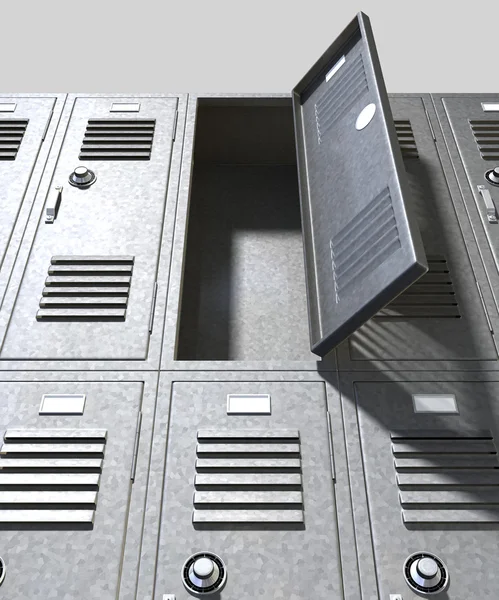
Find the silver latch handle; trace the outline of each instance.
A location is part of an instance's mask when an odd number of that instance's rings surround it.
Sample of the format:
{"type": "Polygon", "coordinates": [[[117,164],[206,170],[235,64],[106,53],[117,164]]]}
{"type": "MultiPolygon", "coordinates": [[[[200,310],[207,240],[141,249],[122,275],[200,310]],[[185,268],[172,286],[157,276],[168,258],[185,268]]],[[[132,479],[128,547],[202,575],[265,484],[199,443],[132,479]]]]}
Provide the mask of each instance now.
{"type": "Polygon", "coordinates": [[[57,217],[58,212],[62,196],[63,186],[56,186],[51,192],[47,200],[45,210],[45,223],[53,223],[57,217]]]}
{"type": "Polygon", "coordinates": [[[496,224],[498,223],[497,213],[495,205],[489,190],[483,185],[478,185],[478,190],[482,197],[484,201],[486,209],[488,222],[496,224]]]}

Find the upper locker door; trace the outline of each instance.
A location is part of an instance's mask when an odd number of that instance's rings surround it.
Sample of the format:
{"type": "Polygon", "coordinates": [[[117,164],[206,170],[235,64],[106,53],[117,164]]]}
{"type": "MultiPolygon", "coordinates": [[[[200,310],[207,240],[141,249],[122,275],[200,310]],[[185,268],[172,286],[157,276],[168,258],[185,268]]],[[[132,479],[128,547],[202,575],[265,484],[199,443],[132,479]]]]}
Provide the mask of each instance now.
{"type": "Polygon", "coordinates": [[[160,250],[177,106],[177,98],[138,98],[76,97],[47,200],[38,227],[2,350],[1,358],[92,360],[96,359],[143,360],[147,358],[149,338],[149,323],[160,250]],[[46,223],[51,207],[56,214],[52,222],[46,223]],[[62,194],[57,198],[57,186],[63,186],[62,194]]]}
{"type": "Polygon", "coordinates": [[[468,179],[496,264],[499,270],[499,95],[491,98],[481,97],[476,95],[469,97],[463,96],[456,97],[446,97],[442,99],[443,105],[451,126],[468,179]]]}
{"type": "Polygon", "coordinates": [[[27,191],[54,106],[56,101],[56,97],[18,97],[0,96],[0,209],[1,213],[0,230],[0,265],[3,265],[4,259],[16,220],[27,191]]]}
{"type": "Polygon", "coordinates": [[[293,94],[300,188],[312,351],[322,357],[427,271],[425,255],[415,218],[408,213],[406,203],[410,193],[371,29],[369,19],[360,12],[295,88],[293,94]]]}

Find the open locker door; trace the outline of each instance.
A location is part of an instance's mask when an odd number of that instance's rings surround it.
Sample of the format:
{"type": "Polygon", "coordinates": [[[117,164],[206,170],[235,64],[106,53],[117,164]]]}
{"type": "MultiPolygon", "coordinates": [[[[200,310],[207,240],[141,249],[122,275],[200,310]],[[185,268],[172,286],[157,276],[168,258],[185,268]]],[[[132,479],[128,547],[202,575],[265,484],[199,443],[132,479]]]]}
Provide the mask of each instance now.
{"type": "Polygon", "coordinates": [[[411,197],[369,19],[360,12],[293,90],[293,96],[307,284],[311,346],[312,351],[320,356],[325,355],[428,270],[425,254],[416,221],[407,208],[411,197]]]}

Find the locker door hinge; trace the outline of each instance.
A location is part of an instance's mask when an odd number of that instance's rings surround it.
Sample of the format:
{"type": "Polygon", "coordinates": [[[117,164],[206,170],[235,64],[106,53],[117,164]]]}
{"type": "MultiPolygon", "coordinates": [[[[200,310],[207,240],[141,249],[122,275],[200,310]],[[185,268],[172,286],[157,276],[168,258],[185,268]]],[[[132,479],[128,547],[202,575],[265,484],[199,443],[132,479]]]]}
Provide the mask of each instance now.
{"type": "Polygon", "coordinates": [[[177,140],[176,139],[176,136],[178,120],[178,110],[176,110],[174,119],[173,136],[173,141],[177,140]]]}
{"type": "Polygon", "coordinates": [[[48,118],[43,134],[42,139],[42,143],[45,139],[50,125],[51,120],[53,116],[53,111],[51,111],[48,118]]]}
{"type": "Polygon", "coordinates": [[[330,413],[331,412],[327,411],[327,422],[328,434],[329,450],[331,470],[332,480],[335,484],[336,480],[335,463],[334,459],[333,442],[331,419],[330,413]]]}
{"type": "Polygon", "coordinates": [[[489,316],[482,291],[479,282],[475,280],[479,295],[482,305],[486,318],[489,329],[492,335],[493,334],[494,334],[493,328],[489,316]]]}
{"type": "Polygon", "coordinates": [[[430,129],[434,142],[436,142],[436,138],[435,134],[430,118],[429,114],[425,107],[425,111],[426,115],[429,125],[430,129]]]}
{"type": "Polygon", "coordinates": [[[143,412],[139,411],[135,435],[133,453],[131,471],[130,478],[133,483],[135,478],[137,463],[140,434],[142,419],[142,413],[143,412]]]}
{"type": "Polygon", "coordinates": [[[158,289],[158,285],[157,280],[154,284],[153,295],[151,305],[150,317],[149,322],[149,334],[152,334],[153,328],[154,317],[156,302],[157,295],[158,289]]]}

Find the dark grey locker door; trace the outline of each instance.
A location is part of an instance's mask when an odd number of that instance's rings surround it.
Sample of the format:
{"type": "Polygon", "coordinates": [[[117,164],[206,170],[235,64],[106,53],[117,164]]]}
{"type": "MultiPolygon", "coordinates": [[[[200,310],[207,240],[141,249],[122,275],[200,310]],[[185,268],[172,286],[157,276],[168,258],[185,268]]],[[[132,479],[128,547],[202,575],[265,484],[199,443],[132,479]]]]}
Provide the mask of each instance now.
{"type": "Polygon", "coordinates": [[[30,180],[56,99],[52,97],[16,97],[0,96],[0,209],[1,213],[0,228],[0,266],[3,261],[8,244],[30,180]]]}
{"type": "Polygon", "coordinates": [[[430,127],[422,98],[390,98],[392,112],[411,192],[410,203],[418,221],[430,270],[353,334],[339,349],[342,367],[353,363],[360,369],[363,361],[462,361],[497,360],[497,354],[480,297],[474,275],[430,127]]]}
{"type": "Polygon", "coordinates": [[[130,478],[138,413],[141,405],[142,383],[106,383],[60,382],[42,383],[13,382],[0,384],[2,398],[0,476],[0,555],[6,565],[6,574],[1,588],[3,596],[20,600],[45,600],[49,598],[69,598],[76,600],[99,600],[118,597],[123,554],[125,544],[131,486],[130,478]],[[77,411],[79,401],[66,395],[85,395],[83,414],[39,414],[43,394],[51,395],[44,405],[47,410],[64,410],[77,411]],[[57,394],[67,398],[52,398],[57,394]]]}
{"type": "Polygon", "coordinates": [[[325,387],[323,383],[269,383],[184,382],[173,384],[160,535],[156,571],[155,600],[162,600],[165,594],[173,594],[177,600],[187,600],[192,597],[184,588],[181,575],[184,562],[196,552],[209,552],[218,555],[225,562],[227,582],[221,597],[242,600],[289,598],[296,600],[343,598],[334,491],[332,480],[328,434],[325,387]],[[228,394],[246,395],[235,400],[243,414],[228,414],[228,394]],[[270,396],[270,406],[265,406],[266,399],[250,397],[256,394],[270,396]],[[271,414],[248,414],[256,403],[255,413],[265,413],[268,407],[271,414]]]}
{"type": "Polygon", "coordinates": [[[45,214],[41,217],[2,349],[1,358],[18,359],[66,359],[70,360],[119,359],[142,360],[147,358],[149,339],[149,322],[160,250],[177,104],[177,98],[144,98],[76,97],[51,186],[64,186],[56,220],[51,224],[45,223],[45,214]],[[94,172],[97,178],[90,187],[79,189],[69,183],[70,174],[81,164],[94,172]],[[125,103],[140,105],[139,112],[113,112],[113,104],[125,103]]]}
{"type": "Polygon", "coordinates": [[[416,600],[421,597],[411,592],[403,577],[404,560],[415,552],[432,552],[447,565],[450,584],[447,593],[441,596],[450,600],[481,597],[494,598],[499,596],[499,581],[497,577],[497,547],[499,532],[499,464],[497,452],[499,445],[499,384],[495,382],[356,382],[355,386],[368,502],[380,598],[389,598],[391,594],[399,594],[406,600],[416,600]],[[414,412],[419,409],[433,412],[414,412]]]}
{"type": "MultiPolygon", "coordinates": [[[[477,97],[460,97],[444,98],[443,102],[465,169],[496,263],[499,267],[499,186],[486,179],[486,174],[499,167],[499,96],[495,99],[481,99],[477,97]],[[492,105],[497,110],[491,111],[484,111],[482,101],[486,105],[492,105]]],[[[495,176],[498,184],[499,179],[495,176]]]]}
{"type": "Polygon", "coordinates": [[[427,268],[424,252],[415,220],[411,217],[406,204],[410,195],[369,20],[364,14],[360,13],[293,90],[308,295],[312,351],[323,356],[425,272],[427,268]]]}

